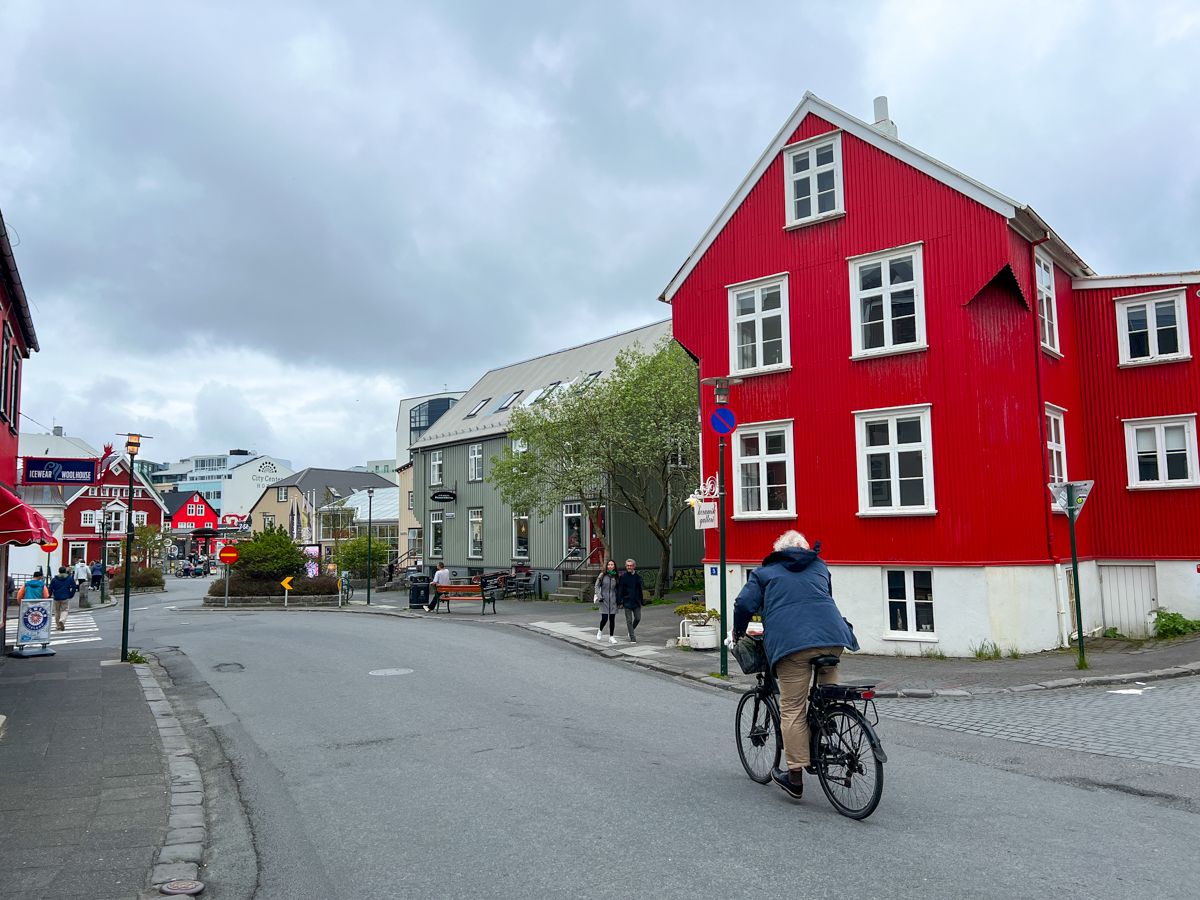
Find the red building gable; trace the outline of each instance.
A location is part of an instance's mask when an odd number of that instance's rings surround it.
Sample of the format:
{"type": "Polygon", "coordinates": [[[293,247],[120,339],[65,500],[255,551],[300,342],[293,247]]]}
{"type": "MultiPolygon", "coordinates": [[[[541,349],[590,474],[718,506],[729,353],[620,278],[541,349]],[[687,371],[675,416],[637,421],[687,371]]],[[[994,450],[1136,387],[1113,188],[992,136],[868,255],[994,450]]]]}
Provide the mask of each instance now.
{"type": "Polygon", "coordinates": [[[218,525],[219,515],[200,492],[175,491],[166,495],[163,500],[169,515],[168,522],[171,529],[175,531],[189,531],[200,528],[216,529],[218,525]]]}
{"type": "MultiPolygon", "coordinates": [[[[1200,377],[1185,348],[1195,341],[1198,272],[1166,277],[1171,294],[1148,305],[1116,298],[1164,288],[1164,278],[1099,279],[1034,211],[896,141],[890,120],[868,125],[808,95],[769,147],[660,298],[672,305],[675,337],[699,360],[701,377],[741,377],[730,398],[740,426],[730,441],[728,543],[735,588],[784,529],[796,528],[819,540],[857,622],[870,622],[872,648],[891,651],[890,640],[941,644],[957,652],[984,638],[1033,650],[1061,643],[1069,630],[1060,561],[1070,556],[1066,517],[1053,508],[1046,483],[1094,478],[1098,483],[1078,528],[1080,554],[1093,562],[1084,579],[1085,629],[1110,622],[1136,632],[1117,607],[1130,600],[1103,578],[1108,560],[1146,561],[1133,576],[1143,616],[1160,604],[1200,614],[1195,568],[1166,562],[1200,560],[1200,499],[1194,416],[1200,407],[1200,377]],[[1166,335],[1153,353],[1120,363],[1119,341],[1141,354],[1157,327],[1166,335]],[[1192,417],[1130,424],[1132,417],[1192,417]]],[[[707,471],[715,470],[718,439],[706,428],[701,446],[707,471]]],[[[700,400],[705,423],[715,403],[707,390],[700,400]]],[[[709,532],[708,558],[716,558],[716,534],[709,532]]]]}
{"type": "MultiPolygon", "coordinates": [[[[66,552],[65,559],[72,563],[82,558],[89,563],[101,558],[102,543],[107,545],[106,565],[120,565],[124,555],[124,541],[130,508],[129,487],[129,471],[127,462],[122,456],[101,468],[99,485],[79,489],[68,501],[64,516],[62,544],[66,552]],[[107,534],[103,527],[107,520],[107,534]]],[[[146,525],[162,527],[166,517],[166,509],[155,490],[138,474],[135,478],[132,505],[135,527],[146,525]]]]}

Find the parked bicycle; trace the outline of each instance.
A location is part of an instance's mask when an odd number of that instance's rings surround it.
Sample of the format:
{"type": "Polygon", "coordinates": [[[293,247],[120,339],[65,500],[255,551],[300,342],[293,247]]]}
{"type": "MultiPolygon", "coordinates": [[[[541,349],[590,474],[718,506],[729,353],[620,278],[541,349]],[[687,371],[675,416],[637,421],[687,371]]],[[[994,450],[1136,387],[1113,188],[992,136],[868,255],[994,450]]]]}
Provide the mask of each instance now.
{"type": "MultiPolygon", "coordinates": [[[[838,665],[837,656],[820,656],[812,660],[813,673],[808,702],[807,716],[810,738],[810,773],[817,775],[824,793],[838,812],[853,819],[865,819],[873,813],[879,804],[883,788],[883,765],[888,759],[872,726],[879,724],[872,685],[818,685],[817,676],[821,669],[838,665]]],[[[775,680],[769,671],[757,672],[757,685],[741,696],[736,712],[735,731],[739,755],[749,777],[760,784],[769,783],[773,769],[779,766],[783,745],[775,680]]]]}
{"type": "Polygon", "coordinates": [[[354,589],[349,578],[344,577],[339,579],[339,588],[340,598],[342,603],[349,603],[354,594],[354,589]]]}

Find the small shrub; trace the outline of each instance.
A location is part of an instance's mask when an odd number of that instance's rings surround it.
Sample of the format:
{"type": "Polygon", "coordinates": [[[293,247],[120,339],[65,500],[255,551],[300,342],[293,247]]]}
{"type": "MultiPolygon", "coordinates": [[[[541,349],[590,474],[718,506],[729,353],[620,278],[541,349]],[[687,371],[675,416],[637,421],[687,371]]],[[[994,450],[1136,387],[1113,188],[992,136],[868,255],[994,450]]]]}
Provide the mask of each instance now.
{"type": "MultiPolygon", "coordinates": [[[[136,567],[132,570],[130,579],[131,587],[136,588],[163,587],[164,583],[163,575],[160,569],[151,567],[136,567]]],[[[125,570],[123,566],[117,568],[110,580],[110,591],[123,590],[125,575],[125,570]]]]}
{"type": "Polygon", "coordinates": [[[720,621],[720,615],[719,611],[708,609],[703,603],[685,603],[675,608],[674,613],[679,616],[686,616],[692,624],[705,625],[712,621],[720,621]]]}
{"type": "Polygon", "coordinates": [[[1118,631],[1117,627],[1110,627],[1103,632],[1103,637],[1107,639],[1128,640],[1127,636],[1118,631]]]}
{"type": "Polygon", "coordinates": [[[1155,620],[1154,625],[1156,636],[1160,638],[1171,638],[1200,632],[1200,621],[1186,619],[1182,614],[1167,611],[1166,608],[1160,608],[1155,611],[1155,620]]]}
{"type": "Polygon", "coordinates": [[[1007,651],[1008,658],[1013,659],[1018,659],[1022,656],[1019,651],[1016,647],[1010,647],[1007,651]]]}
{"type": "Polygon", "coordinates": [[[127,662],[131,664],[143,664],[147,663],[147,658],[136,649],[129,649],[127,655],[127,662]]]}
{"type": "Polygon", "coordinates": [[[1002,651],[995,642],[988,640],[984,640],[977,646],[971,645],[971,650],[976,659],[983,660],[992,659],[997,660],[1002,658],[1002,651]]]}

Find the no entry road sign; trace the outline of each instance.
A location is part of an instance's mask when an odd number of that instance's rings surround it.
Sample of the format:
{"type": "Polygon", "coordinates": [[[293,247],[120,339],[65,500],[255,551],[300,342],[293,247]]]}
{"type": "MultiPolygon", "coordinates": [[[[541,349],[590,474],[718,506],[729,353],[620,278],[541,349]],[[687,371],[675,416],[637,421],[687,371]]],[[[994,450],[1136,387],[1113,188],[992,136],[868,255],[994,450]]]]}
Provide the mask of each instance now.
{"type": "Polygon", "coordinates": [[[731,434],[736,428],[736,418],[734,413],[726,407],[721,407],[713,411],[710,417],[710,424],[714,431],[719,434],[731,434]]]}
{"type": "Polygon", "coordinates": [[[232,546],[226,546],[221,549],[218,556],[220,562],[229,565],[236,563],[239,557],[239,552],[237,548],[232,546]]]}
{"type": "Polygon", "coordinates": [[[51,537],[50,539],[41,545],[41,550],[47,554],[51,553],[57,549],[59,545],[58,539],[51,537]]]}

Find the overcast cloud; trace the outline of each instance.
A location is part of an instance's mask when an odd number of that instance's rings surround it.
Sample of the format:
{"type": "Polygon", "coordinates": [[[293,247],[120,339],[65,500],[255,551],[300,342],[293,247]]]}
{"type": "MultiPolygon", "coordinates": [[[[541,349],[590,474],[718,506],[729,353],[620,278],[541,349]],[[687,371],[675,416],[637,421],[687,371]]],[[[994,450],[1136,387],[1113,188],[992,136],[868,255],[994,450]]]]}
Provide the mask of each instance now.
{"type": "Polygon", "coordinates": [[[658,294],[806,89],[864,119],[876,94],[887,94],[903,140],[1037,209],[1094,269],[1104,273],[1200,268],[1199,3],[886,3],[329,3],[0,2],[0,196],[43,349],[27,364],[23,410],[97,445],[128,429],[152,434],[144,453],[155,460],[244,446],[310,465],[346,466],[393,455],[396,408],[400,397],[471,385],[485,369],[667,317],[658,294]]]}

